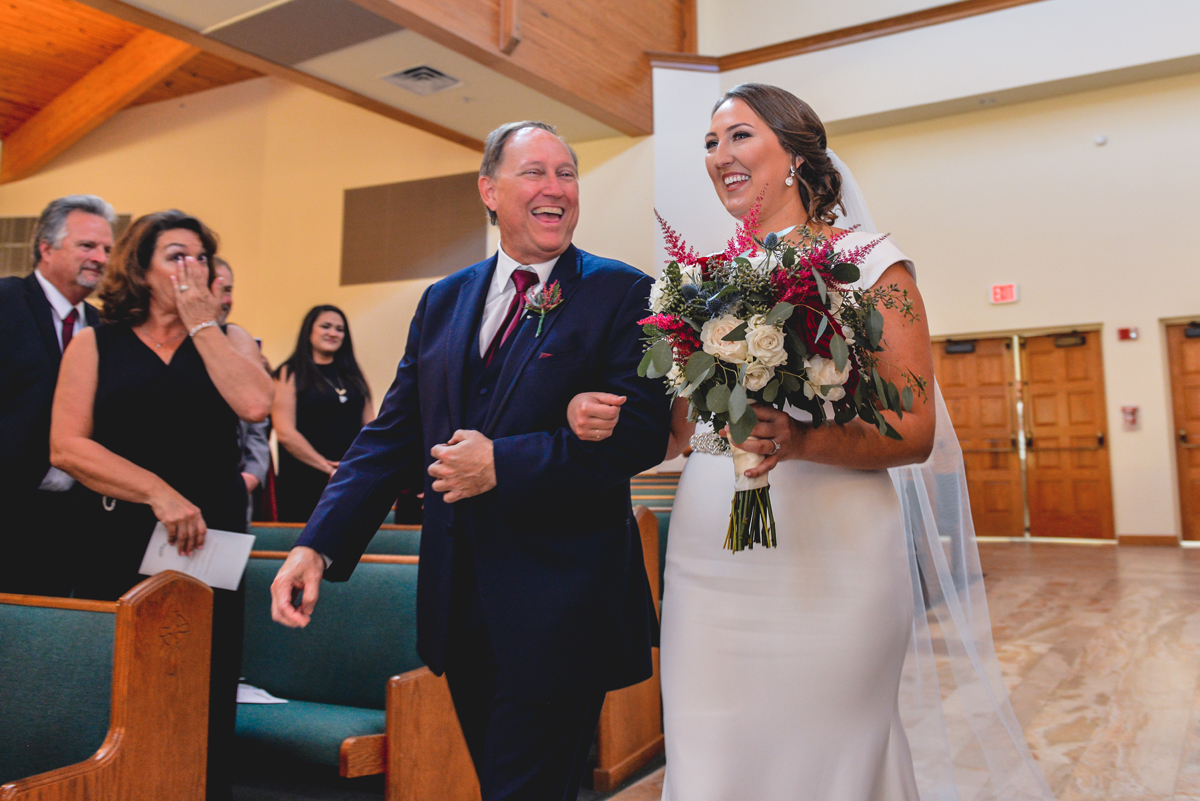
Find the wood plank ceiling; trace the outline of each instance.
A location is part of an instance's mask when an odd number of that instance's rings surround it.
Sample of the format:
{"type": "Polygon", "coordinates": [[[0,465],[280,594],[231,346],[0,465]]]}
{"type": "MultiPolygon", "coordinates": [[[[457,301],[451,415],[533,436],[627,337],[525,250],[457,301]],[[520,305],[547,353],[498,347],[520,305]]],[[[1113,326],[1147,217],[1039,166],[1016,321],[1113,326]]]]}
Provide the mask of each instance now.
{"type": "MultiPolygon", "coordinates": [[[[6,139],[43,109],[128,44],[146,29],[70,0],[0,0],[0,139],[6,139]]],[[[136,105],[174,98],[256,77],[262,74],[205,52],[199,52],[142,92],[126,105],[136,105]]]]}

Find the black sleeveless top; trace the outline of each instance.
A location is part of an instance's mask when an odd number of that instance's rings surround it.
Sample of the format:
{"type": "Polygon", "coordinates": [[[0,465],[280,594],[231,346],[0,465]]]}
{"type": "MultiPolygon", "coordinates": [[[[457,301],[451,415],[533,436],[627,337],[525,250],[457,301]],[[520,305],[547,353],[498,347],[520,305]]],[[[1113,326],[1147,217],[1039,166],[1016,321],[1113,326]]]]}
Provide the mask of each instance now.
{"type": "MultiPolygon", "coordinates": [[[[335,364],[317,365],[321,380],[297,392],[295,408],[296,427],[318,453],[332,461],[340,461],[361,429],[366,397],[352,385],[339,380],[335,364]]],[[[276,484],[278,516],[283,522],[307,522],[328,480],[328,475],[301,462],[281,447],[279,451],[279,471],[276,484]]]]}
{"type": "MultiPolygon", "coordinates": [[[[93,439],[112,452],[153,473],[200,508],[208,528],[245,532],[247,494],[239,469],[238,418],[211,381],[201,357],[190,338],[185,339],[167,364],[152,349],[141,341],[129,325],[108,325],[95,328],[99,371],[93,410],[93,439]]],[[[103,564],[105,572],[126,573],[120,582],[110,575],[110,590],[131,579],[137,584],[136,572],[156,521],[149,506],[93,496],[87,503],[87,524],[95,526],[96,540],[103,541],[89,572],[103,564]]]]}

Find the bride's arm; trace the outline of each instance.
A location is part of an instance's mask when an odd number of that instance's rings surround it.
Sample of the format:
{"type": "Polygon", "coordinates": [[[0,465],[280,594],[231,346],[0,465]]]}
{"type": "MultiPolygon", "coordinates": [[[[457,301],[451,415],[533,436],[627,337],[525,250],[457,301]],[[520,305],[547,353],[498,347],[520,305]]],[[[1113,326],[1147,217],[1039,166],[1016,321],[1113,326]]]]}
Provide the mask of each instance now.
{"type": "MultiPolygon", "coordinates": [[[[569,425],[576,436],[583,440],[597,442],[610,437],[619,420],[620,407],[625,401],[624,397],[606,393],[586,392],[575,396],[569,404],[567,415],[569,425]]],[[[672,408],[672,419],[670,439],[665,461],[680,456],[688,446],[696,424],[688,422],[688,405],[686,400],[676,399],[672,408]]]]}
{"type": "Polygon", "coordinates": [[[897,309],[883,309],[885,350],[880,353],[879,370],[883,377],[902,388],[907,370],[926,380],[926,393],[915,400],[913,410],[900,417],[891,412],[883,412],[886,422],[902,436],[899,441],[883,437],[875,427],[857,419],[845,425],[831,425],[813,428],[771,407],[755,407],[760,422],[753,431],[754,440],[749,440],[741,447],[768,457],[760,466],[745,473],[749,478],[762,475],[784,460],[793,459],[860,469],[879,469],[925,461],[932,449],[936,414],[933,401],[933,359],[924,305],[911,274],[900,263],[890,266],[879,280],[883,285],[894,284],[901,290],[907,290],[917,316],[915,321],[908,319],[897,309]],[[780,446],[775,452],[771,439],[780,446]]]}

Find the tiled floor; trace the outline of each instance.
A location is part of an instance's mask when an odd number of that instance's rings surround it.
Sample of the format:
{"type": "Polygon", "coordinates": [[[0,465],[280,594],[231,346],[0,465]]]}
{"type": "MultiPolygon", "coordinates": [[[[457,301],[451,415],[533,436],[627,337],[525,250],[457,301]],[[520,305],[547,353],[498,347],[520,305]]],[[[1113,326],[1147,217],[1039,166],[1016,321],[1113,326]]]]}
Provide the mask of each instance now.
{"type": "MultiPolygon", "coordinates": [[[[1059,801],[1200,801],[1200,550],[1125,546],[986,543],[980,545],[996,646],[1017,717],[1059,801]]],[[[656,801],[661,797],[662,771],[657,771],[618,795],[612,801],[656,801]]]]}

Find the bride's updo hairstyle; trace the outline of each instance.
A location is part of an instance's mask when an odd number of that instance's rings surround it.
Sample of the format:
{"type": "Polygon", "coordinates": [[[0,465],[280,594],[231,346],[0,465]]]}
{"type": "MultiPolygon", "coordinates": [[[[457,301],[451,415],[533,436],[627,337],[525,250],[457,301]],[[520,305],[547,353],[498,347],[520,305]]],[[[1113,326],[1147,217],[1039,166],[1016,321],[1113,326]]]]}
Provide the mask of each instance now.
{"type": "Polygon", "coordinates": [[[796,174],[796,187],[810,219],[833,225],[838,216],[836,211],[841,205],[841,176],[827,155],[827,136],[822,122],[809,105],[791,93],[779,87],[755,83],[742,83],[727,91],[713,107],[713,115],[723,103],[733,98],[741,99],[772,129],[784,151],[804,160],[796,174]]]}

